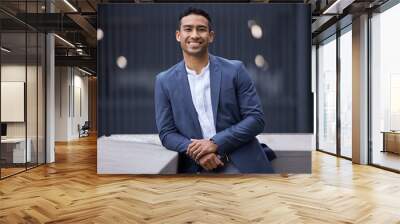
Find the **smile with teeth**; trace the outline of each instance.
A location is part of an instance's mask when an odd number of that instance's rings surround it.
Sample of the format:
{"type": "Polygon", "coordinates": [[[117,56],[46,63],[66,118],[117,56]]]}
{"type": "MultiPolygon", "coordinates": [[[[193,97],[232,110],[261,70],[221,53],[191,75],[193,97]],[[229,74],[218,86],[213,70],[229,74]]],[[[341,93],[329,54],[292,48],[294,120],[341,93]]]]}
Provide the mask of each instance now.
{"type": "Polygon", "coordinates": [[[189,41],[188,44],[193,47],[199,46],[201,43],[202,42],[197,42],[189,41]]]}

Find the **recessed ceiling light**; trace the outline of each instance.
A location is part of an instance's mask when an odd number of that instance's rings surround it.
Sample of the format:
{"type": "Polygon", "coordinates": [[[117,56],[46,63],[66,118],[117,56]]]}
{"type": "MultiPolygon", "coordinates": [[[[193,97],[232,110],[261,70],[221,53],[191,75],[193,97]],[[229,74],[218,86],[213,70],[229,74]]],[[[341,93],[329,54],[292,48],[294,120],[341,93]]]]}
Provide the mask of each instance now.
{"type": "Polygon", "coordinates": [[[249,29],[250,29],[250,32],[253,38],[258,39],[259,39],[263,36],[263,32],[261,26],[254,20],[249,20],[247,24],[249,29]]]}
{"type": "Polygon", "coordinates": [[[7,53],[10,53],[12,51],[4,47],[1,47],[1,51],[3,51],[7,53]]]}
{"type": "Polygon", "coordinates": [[[69,0],[63,0],[65,4],[66,3],[73,11],[78,12],[78,10],[69,2],[67,1],[69,0]]]}
{"type": "Polygon", "coordinates": [[[56,34],[53,35],[68,45],[74,48],[75,48],[75,45],[74,45],[70,42],[60,36],[56,34]]]}
{"type": "Polygon", "coordinates": [[[121,56],[117,58],[117,66],[122,69],[124,69],[127,65],[127,59],[123,56],[121,56]]]}
{"type": "Polygon", "coordinates": [[[257,67],[261,68],[263,70],[267,70],[269,66],[267,61],[266,60],[262,55],[258,54],[259,55],[256,55],[255,59],[255,63],[257,67]]]}
{"type": "Polygon", "coordinates": [[[98,41],[102,39],[103,39],[104,35],[104,33],[102,29],[98,28],[97,31],[97,39],[98,41]]]}
{"type": "Polygon", "coordinates": [[[344,9],[354,2],[356,0],[337,0],[327,8],[322,14],[342,14],[344,9]]]}
{"type": "Polygon", "coordinates": [[[251,33],[254,38],[259,39],[262,37],[262,28],[258,25],[256,24],[252,26],[251,29],[251,33]]]}
{"type": "Polygon", "coordinates": [[[93,74],[91,73],[90,73],[87,71],[78,67],[78,71],[79,70],[84,73],[90,76],[93,74]]]}

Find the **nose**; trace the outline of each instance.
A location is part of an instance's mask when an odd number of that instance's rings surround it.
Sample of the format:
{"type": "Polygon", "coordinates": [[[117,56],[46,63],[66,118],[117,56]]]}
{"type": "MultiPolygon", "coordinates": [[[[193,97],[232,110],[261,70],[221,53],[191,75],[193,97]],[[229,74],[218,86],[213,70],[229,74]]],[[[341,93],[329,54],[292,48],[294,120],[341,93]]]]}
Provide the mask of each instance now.
{"type": "Polygon", "coordinates": [[[199,35],[196,29],[193,29],[192,33],[191,31],[191,37],[195,39],[195,38],[199,38],[199,35]]]}

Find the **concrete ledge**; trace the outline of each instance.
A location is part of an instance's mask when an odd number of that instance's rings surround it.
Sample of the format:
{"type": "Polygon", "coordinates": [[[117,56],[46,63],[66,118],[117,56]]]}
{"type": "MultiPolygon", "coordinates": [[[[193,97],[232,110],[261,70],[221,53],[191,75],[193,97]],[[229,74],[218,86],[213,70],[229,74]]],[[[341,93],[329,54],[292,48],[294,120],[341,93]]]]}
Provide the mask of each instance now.
{"type": "Polygon", "coordinates": [[[123,140],[112,137],[100,137],[97,142],[98,153],[97,154],[97,173],[100,174],[173,174],[177,172],[178,157],[177,153],[166,149],[160,145],[140,142],[136,142],[134,138],[130,140],[128,138],[123,140]]]}
{"type": "Polygon", "coordinates": [[[294,173],[298,174],[302,173],[304,173],[302,174],[311,173],[312,163],[312,159],[311,151],[275,151],[277,158],[275,159],[271,162],[274,170],[277,173],[294,173]]]}
{"type": "MultiPolygon", "coordinates": [[[[177,172],[178,155],[176,152],[168,150],[162,147],[158,135],[113,135],[109,137],[102,137],[98,138],[97,170],[98,174],[173,174],[177,172]]],[[[260,141],[269,145],[277,155],[276,159],[272,161],[272,165],[276,173],[311,173],[311,157],[312,135],[304,134],[264,134],[257,136],[260,141]]]]}
{"type": "Polygon", "coordinates": [[[257,137],[261,143],[265,143],[274,151],[277,157],[271,162],[275,172],[278,173],[292,173],[301,174],[299,173],[307,174],[311,173],[312,167],[312,157],[311,153],[312,149],[312,134],[262,134],[257,137]]]}

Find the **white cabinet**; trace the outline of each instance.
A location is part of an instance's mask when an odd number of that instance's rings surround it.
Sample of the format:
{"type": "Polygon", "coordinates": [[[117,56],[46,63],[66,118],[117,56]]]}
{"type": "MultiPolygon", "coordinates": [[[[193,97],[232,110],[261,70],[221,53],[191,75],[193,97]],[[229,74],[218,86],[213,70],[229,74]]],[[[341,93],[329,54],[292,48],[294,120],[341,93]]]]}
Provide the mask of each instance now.
{"type": "MultiPolygon", "coordinates": [[[[1,140],[2,148],[2,152],[11,151],[9,152],[13,152],[9,154],[10,158],[12,153],[12,163],[20,163],[31,162],[32,160],[32,152],[31,154],[32,142],[30,138],[28,138],[25,143],[25,138],[6,138],[8,139],[3,139],[1,140]],[[26,152],[25,149],[25,144],[27,143],[26,152]]],[[[11,159],[9,159],[9,162],[11,162],[11,159]]]]}

